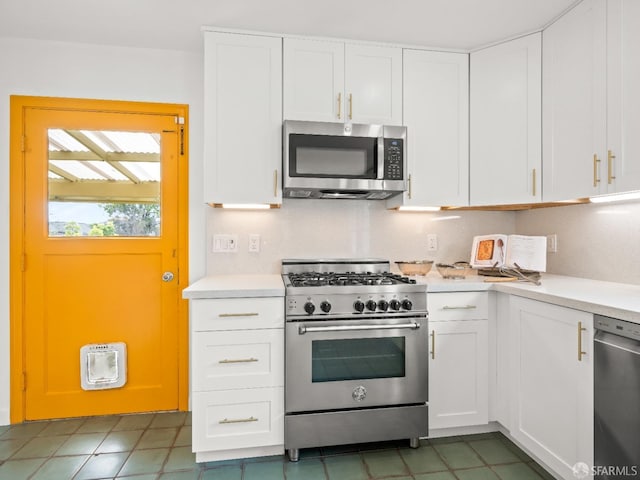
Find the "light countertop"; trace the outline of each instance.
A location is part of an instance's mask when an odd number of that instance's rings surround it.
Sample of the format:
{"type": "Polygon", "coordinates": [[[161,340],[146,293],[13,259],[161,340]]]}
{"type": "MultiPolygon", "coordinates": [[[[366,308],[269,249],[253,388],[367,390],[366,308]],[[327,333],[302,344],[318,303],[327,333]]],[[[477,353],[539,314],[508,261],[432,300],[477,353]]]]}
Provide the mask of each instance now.
{"type": "MultiPolygon", "coordinates": [[[[427,275],[414,277],[418,283],[426,284],[428,293],[475,291],[495,291],[533,299],[588,312],[604,315],[640,323],[640,285],[625,284],[549,274],[543,274],[540,286],[525,282],[510,282],[494,283],[485,281],[487,277],[479,276],[469,276],[464,279],[444,280],[438,273],[432,272],[427,275]]],[[[205,277],[191,285],[183,291],[183,297],[188,299],[262,297],[284,297],[285,291],[280,274],[238,274],[236,275],[216,275],[205,277]]]]}
{"type": "Polygon", "coordinates": [[[193,299],[216,298],[266,297],[284,297],[285,290],[281,275],[277,274],[237,274],[233,275],[214,275],[202,278],[183,290],[183,298],[193,299]]]}

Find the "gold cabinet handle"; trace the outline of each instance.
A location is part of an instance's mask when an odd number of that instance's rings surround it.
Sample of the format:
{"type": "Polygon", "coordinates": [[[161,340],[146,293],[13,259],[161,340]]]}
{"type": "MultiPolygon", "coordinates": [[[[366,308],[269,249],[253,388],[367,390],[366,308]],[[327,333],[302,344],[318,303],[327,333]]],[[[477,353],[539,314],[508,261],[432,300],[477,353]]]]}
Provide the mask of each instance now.
{"type": "Polygon", "coordinates": [[[435,330],[432,330],[431,335],[431,358],[434,359],[435,359],[435,339],[436,333],[435,335],[435,330]]]}
{"type": "Polygon", "coordinates": [[[598,158],[597,154],[593,154],[593,187],[597,187],[597,184],[601,181],[598,177],[598,164],[600,161],[598,158]]]}
{"type": "Polygon", "coordinates": [[[611,150],[608,150],[608,184],[612,184],[612,180],[616,178],[613,174],[613,161],[616,157],[611,150]]]}
{"type": "Polygon", "coordinates": [[[337,118],[340,119],[341,119],[341,92],[338,93],[337,106],[337,118]]]}
{"type": "Polygon", "coordinates": [[[441,308],[444,310],[465,310],[478,308],[474,305],[454,306],[448,306],[446,305],[441,308]]]}
{"type": "Polygon", "coordinates": [[[532,172],[532,194],[535,198],[536,194],[536,169],[534,168],[532,172]]]}
{"type": "Polygon", "coordinates": [[[578,322],[577,337],[578,335],[578,361],[582,361],[582,356],[587,354],[587,352],[583,351],[582,338],[582,332],[587,330],[586,329],[586,328],[582,326],[582,322],[578,322]]]}
{"type": "Polygon", "coordinates": [[[236,317],[246,317],[257,316],[260,314],[253,312],[249,313],[222,313],[217,316],[221,318],[236,317]]]}
{"type": "Polygon", "coordinates": [[[252,416],[251,417],[242,419],[234,419],[228,420],[230,419],[224,418],[225,419],[219,421],[219,424],[230,424],[243,423],[256,422],[259,420],[258,419],[252,416]]]}
{"type": "Polygon", "coordinates": [[[255,358],[249,358],[245,359],[231,359],[233,360],[225,359],[221,360],[217,363],[224,364],[246,363],[258,362],[259,360],[255,358]]]}
{"type": "Polygon", "coordinates": [[[411,199],[412,197],[412,178],[410,174],[408,176],[408,199],[411,199]]]}
{"type": "Polygon", "coordinates": [[[349,97],[349,119],[351,120],[353,116],[352,114],[353,110],[353,96],[350,92],[349,97]]]}
{"type": "Polygon", "coordinates": [[[273,178],[274,190],[274,197],[277,197],[278,179],[278,169],[274,170],[273,178]]]}

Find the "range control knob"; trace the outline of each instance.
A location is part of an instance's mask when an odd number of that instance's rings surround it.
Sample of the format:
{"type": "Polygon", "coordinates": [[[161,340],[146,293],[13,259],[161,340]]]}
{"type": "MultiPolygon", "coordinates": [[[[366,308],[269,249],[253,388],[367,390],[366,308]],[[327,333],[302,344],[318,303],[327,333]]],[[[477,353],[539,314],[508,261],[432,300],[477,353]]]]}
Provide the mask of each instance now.
{"type": "Polygon", "coordinates": [[[315,310],[315,305],[311,302],[306,302],[304,306],[304,309],[307,314],[313,314],[315,310]]]}
{"type": "Polygon", "coordinates": [[[364,311],[365,305],[361,300],[356,300],[353,305],[353,307],[356,311],[360,313],[364,311]]]}
{"type": "Polygon", "coordinates": [[[326,301],[322,301],[320,305],[320,309],[325,313],[329,313],[329,312],[331,309],[331,305],[329,302],[325,300],[326,301]]]}
{"type": "Polygon", "coordinates": [[[404,299],[402,302],[402,308],[406,310],[411,310],[412,308],[412,302],[408,299],[404,299]]]}
{"type": "Polygon", "coordinates": [[[388,302],[385,300],[380,300],[378,303],[378,309],[382,311],[387,311],[387,310],[389,306],[389,302],[388,302]]]}
{"type": "Polygon", "coordinates": [[[400,301],[396,299],[392,299],[389,303],[389,307],[393,310],[397,311],[400,309],[401,305],[400,301]]]}
{"type": "Polygon", "coordinates": [[[371,311],[375,311],[377,307],[377,303],[373,300],[368,300],[366,304],[367,309],[371,311]]]}

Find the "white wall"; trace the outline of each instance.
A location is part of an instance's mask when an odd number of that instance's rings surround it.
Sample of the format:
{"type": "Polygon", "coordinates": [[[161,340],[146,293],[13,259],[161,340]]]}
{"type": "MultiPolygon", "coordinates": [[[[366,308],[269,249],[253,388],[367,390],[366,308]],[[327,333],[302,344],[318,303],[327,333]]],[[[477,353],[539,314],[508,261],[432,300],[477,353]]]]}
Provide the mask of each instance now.
{"type": "Polygon", "coordinates": [[[516,217],[516,229],[518,233],[544,235],[556,233],[558,238],[558,251],[547,255],[548,271],[553,273],[623,283],[640,284],[640,202],[619,204],[590,204],[566,206],[519,212],[516,217]]]}
{"type": "Polygon", "coordinates": [[[188,104],[190,116],[190,275],[193,280],[204,275],[204,216],[205,208],[202,203],[202,131],[203,63],[201,55],[167,50],[140,49],[69,43],[0,38],[0,134],[0,246],[0,425],[9,423],[9,178],[9,95],[47,96],[142,101],[188,104]]]}

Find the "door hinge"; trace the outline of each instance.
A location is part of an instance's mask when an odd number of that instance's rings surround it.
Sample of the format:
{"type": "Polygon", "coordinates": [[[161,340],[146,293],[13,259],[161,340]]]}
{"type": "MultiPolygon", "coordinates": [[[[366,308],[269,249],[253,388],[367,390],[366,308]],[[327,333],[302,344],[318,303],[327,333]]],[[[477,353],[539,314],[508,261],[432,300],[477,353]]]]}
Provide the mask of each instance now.
{"type": "Polygon", "coordinates": [[[26,381],[27,376],[26,372],[23,371],[22,373],[22,377],[21,381],[22,383],[21,387],[23,392],[27,391],[26,390],[26,385],[27,379],[26,381]]]}
{"type": "Polygon", "coordinates": [[[27,136],[23,135],[21,137],[21,152],[25,152],[26,150],[26,137],[27,136]]]}
{"type": "Polygon", "coordinates": [[[21,272],[25,272],[26,268],[26,254],[22,252],[21,257],[20,264],[21,272]]]}
{"type": "Polygon", "coordinates": [[[184,126],[182,125],[180,125],[180,134],[179,132],[180,138],[180,155],[183,156],[184,156],[184,126]]]}

